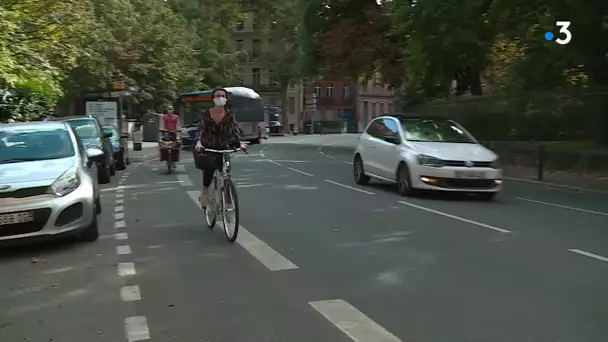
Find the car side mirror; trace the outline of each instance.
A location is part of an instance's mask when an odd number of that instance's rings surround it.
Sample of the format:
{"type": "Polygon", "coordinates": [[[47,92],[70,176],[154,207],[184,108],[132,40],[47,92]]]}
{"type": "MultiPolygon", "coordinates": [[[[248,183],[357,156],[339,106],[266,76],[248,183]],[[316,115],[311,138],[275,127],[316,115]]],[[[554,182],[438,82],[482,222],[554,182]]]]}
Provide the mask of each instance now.
{"type": "Polygon", "coordinates": [[[112,133],[110,132],[104,132],[102,136],[104,138],[110,138],[112,137],[112,133]]]}
{"type": "Polygon", "coordinates": [[[383,139],[388,142],[393,144],[398,145],[401,143],[400,139],[398,137],[394,137],[388,136],[383,139]]]}
{"type": "Polygon", "coordinates": [[[95,148],[88,148],[86,151],[87,158],[93,160],[98,160],[102,158],[104,154],[104,153],[101,149],[95,148]]]}

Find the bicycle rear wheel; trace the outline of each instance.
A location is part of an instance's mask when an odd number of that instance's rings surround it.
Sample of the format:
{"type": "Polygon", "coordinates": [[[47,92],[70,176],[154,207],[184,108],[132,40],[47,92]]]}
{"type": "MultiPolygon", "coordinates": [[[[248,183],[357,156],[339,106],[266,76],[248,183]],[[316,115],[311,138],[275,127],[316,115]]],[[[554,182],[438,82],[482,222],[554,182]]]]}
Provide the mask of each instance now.
{"type": "Polygon", "coordinates": [[[236,240],[239,228],[239,207],[237,194],[235,184],[229,179],[226,178],[222,195],[222,221],[225,234],[228,241],[232,243],[236,240]]]}

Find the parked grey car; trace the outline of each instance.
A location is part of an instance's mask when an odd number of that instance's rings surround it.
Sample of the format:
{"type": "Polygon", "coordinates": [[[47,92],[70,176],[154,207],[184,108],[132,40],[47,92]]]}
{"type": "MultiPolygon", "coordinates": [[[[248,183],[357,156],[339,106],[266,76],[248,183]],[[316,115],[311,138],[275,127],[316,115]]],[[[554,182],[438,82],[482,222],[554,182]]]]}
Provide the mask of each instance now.
{"type": "Polygon", "coordinates": [[[62,122],[46,122],[0,124],[0,244],[28,238],[42,238],[76,233],[83,241],[93,241],[98,239],[97,215],[101,212],[100,194],[97,178],[97,160],[103,157],[103,151],[93,147],[86,149],[69,124],[62,122]]]}

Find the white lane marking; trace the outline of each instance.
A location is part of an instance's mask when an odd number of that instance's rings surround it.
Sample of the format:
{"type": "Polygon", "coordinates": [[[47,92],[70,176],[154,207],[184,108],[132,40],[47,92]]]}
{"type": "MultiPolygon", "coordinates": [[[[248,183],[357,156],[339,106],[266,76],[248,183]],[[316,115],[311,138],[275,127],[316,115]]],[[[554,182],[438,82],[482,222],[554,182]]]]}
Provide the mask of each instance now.
{"type": "Polygon", "coordinates": [[[330,300],[311,302],[309,304],[340,330],[356,342],[401,342],[402,340],[392,334],[370,318],[344,300],[338,299],[330,300]]]}
{"type": "Polygon", "coordinates": [[[124,203],[124,199],[116,199],[115,202],[115,204],[122,204],[124,203]]]}
{"type": "Polygon", "coordinates": [[[165,246],[161,245],[149,245],[151,246],[147,246],[147,248],[152,249],[162,248],[165,246]]]}
{"type": "Polygon", "coordinates": [[[580,208],[563,205],[551,203],[535,200],[525,198],[517,197],[515,198],[517,199],[534,203],[546,205],[561,208],[566,209],[583,212],[593,214],[605,216],[608,216],[608,213],[591,210],[580,208]]]}
{"type": "Polygon", "coordinates": [[[283,166],[283,165],[279,163],[269,159],[266,159],[267,161],[279,166],[283,166]]]}
{"type": "Polygon", "coordinates": [[[150,335],[147,323],[147,320],[145,316],[138,316],[134,317],[130,317],[125,319],[125,328],[128,341],[131,342],[146,340],[150,340],[150,335]]]}
{"type": "Polygon", "coordinates": [[[261,184],[248,184],[236,185],[237,188],[243,188],[256,187],[266,185],[263,183],[259,183],[261,184]]]}
{"type": "Polygon", "coordinates": [[[410,203],[402,201],[398,201],[398,203],[415,208],[433,213],[439,215],[457,220],[474,225],[492,230],[503,233],[511,233],[511,231],[493,226],[472,220],[461,217],[437,210],[432,209],[420,206],[410,203]]]}
{"type": "Polygon", "coordinates": [[[325,180],[326,182],[339,186],[356,191],[357,191],[368,194],[369,195],[375,195],[375,193],[371,192],[361,189],[353,187],[343,184],[333,181],[329,180],[325,180]]]}
{"type": "Polygon", "coordinates": [[[126,215],[122,212],[119,212],[114,215],[115,220],[123,220],[125,216],[126,215]]]}
{"type": "Polygon", "coordinates": [[[569,249],[569,251],[582,255],[596,259],[601,261],[608,262],[608,258],[592,253],[577,249],[569,249]]]}
{"type": "Polygon", "coordinates": [[[116,246],[116,251],[117,255],[124,255],[131,254],[131,250],[129,245],[120,245],[116,246]]]}
{"type": "MultiPolygon", "coordinates": [[[[236,242],[271,271],[287,270],[292,269],[296,269],[299,267],[276,251],[266,243],[255,236],[242,226],[239,226],[239,235],[236,242]]],[[[199,191],[187,191],[189,196],[196,206],[200,208],[200,205],[198,201],[199,191]]]]}
{"type": "Polygon", "coordinates": [[[117,193],[119,194],[116,194],[116,198],[123,198],[124,196],[125,195],[121,193],[117,193]]]}
{"type": "Polygon", "coordinates": [[[124,206],[116,206],[115,208],[115,212],[123,212],[124,210],[124,206]]]}
{"type": "Polygon", "coordinates": [[[116,192],[119,193],[123,193],[124,191],[124,189],[117,189],[116,192]]]}
{"type": "Polygon", "coordinates": [[[139,286],[135,285],[131,285],[133,286],[123,286],[120,291],[120,295],[122,300],[126,302],[135,301],[141,300],[141,296],[139,286]]]}
{"type": "Polygon", "coordinates": [[[177,178],[179,182],[182,187],[191,187],[194,185],[187,174],[179,174],[178,173],[177,178]]]}
{"type": "Polygon", "coordinates": [[[130,262],[125,262],[127,263],[119,263],[118,266],[118,275],[121,276],[126,276],[135,275],[136,273],[134,263],[130,262]]]}
{"type": "Polygon", "coordinates": [[[127,240],[128,238],[128,234],[125,232],[121,232],[123,233],[116,233],[115,235],[115,239],[118,240],[127,240]]]}
{"type": "Polygon", "coordinates": [[[292,171],[297,172],[304,175],[308,176],[313,177],[313,175],[309,173],[290,167],[288,167],[286,168],[292,171]]]}
{"type": "Polygon", "coordinates": [[[116,222],[115,223],[115,227],[116,229],[121,228],[125,228],[126,226],[125,222],[123,221],[118,221],[116,222]]]}

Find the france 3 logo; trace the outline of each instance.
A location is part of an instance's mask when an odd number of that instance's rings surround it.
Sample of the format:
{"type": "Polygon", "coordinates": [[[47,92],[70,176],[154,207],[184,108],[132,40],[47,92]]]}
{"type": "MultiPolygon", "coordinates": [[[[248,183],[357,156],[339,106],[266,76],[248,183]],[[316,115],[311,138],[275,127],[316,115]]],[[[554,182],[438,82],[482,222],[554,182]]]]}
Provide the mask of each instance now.
{"type": "MultiPolygon", "coordinates": [[[[571,23],[570,21],[556,21],[556,26],[560,28],[559,33],[562,37],[558,36],[555,42],[561,45],[565,45],[569,43],[572,38],[572,34],[569,30],[571,23]]],[[[544,34],[545,40],[549,41],[553,41],[556,36],[555,34],[549,31],[544,34]]]]}

